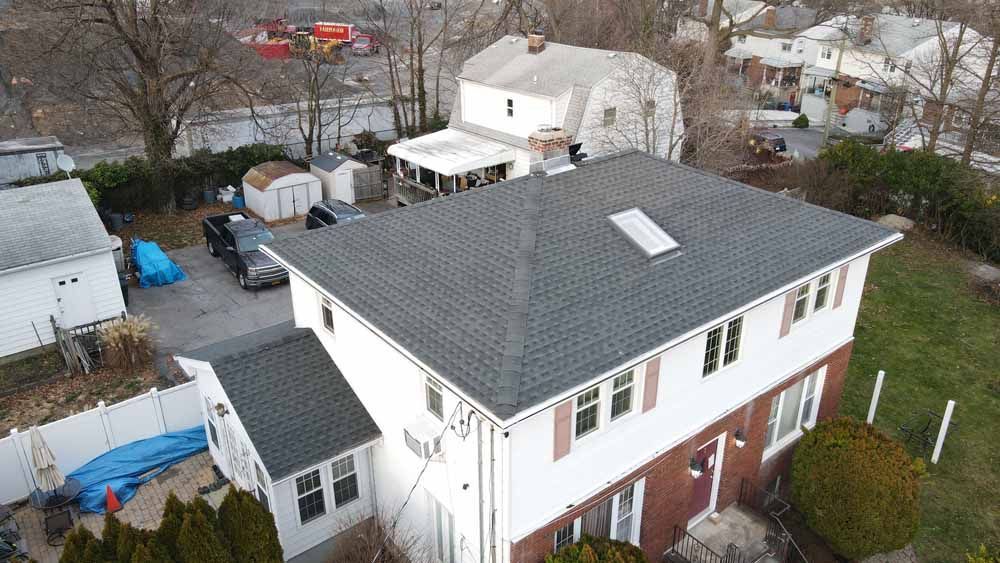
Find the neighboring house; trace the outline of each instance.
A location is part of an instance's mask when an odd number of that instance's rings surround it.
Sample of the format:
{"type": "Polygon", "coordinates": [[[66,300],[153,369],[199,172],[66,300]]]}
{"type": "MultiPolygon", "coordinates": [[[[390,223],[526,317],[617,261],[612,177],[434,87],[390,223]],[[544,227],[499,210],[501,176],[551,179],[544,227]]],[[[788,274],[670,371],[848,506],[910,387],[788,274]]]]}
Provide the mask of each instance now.
{"type": "Polygon", "coordinates": [[[120,316],[126,310],[113,257],[110,238],[80,179],[74,179],[0,191],[0,303],[5,304],[0,320],[0,358],[55,342],[50,315],[62,329],[120,316]]]}
{"type": "Polygon", "coordinates": [[[321,180],[322,188],[322,195],[324,199],[337,199],[349,203],[355,203],[354,178],[354,170],[366,170],[369,166],[342,153],[329,153],[317,156],[310,161],[310,173],[321,180]]]}
{"type": "Polygon", "coordinates": [[[59,140],[53,136],[16,139],[0,142],[0,186],[30,177],[47,176],[58,171],[56,161],[63,153],[63,146],[59,140]]]}
{"type": "Polygon", "coordinates": [[[459,88],[447,129],[394,144],[387,150],[395,159],[394,190],[402,203],[409,204],[476,186],[525,176],[534,168],[548,167],[543,161],[558,161],[552,167],[568,165],[568,153],[578,150],[591,156],[632,148],[675,159],[679,157],[683,127],[678,100],[674,99],[675,73],[638,54],[586,48],[547,42],[543,35],[530,35],[527,39],[507,35],[465,62],[458,79],[459,88]]]}
{"type": "MultiPolygon", "coordinates": [[[[890,124],[884,112],[893,113],[895,107],[894,98],[905,93],[923,95],[921,81],[925,85],[940,82],[934,78],[940,54],[939,25],[946,42],[956,34],[958,23],[918,19],[888,14],[877,14],[860,17],[840,16],[802,32],[799,36],[808,41],[815,41],[818,46],[815,61],[803,71],[802,112],[808,115],[811,122],[823,123],[834,80],[838,83],[831,121],[853,133],[883,133],[890,124]],[[926,80],[912,80],[906,76],[926,74],[926,80]]],[[[969,28],[964,42],[978,41],[979,35],[969,28]]]]}
{"type": "Polygon", "coordinates": [[[270,161],[252,167],[243,177],[243,191],[247,207],[266,221],[272,221],[305,215],[313,203],[323,199],[323,189],[320,179],[288,161],[270,161]]]}
{"type": "MultiPolygon", "coordinates": [[[[719,24],[719,28],[723,30],[740,27],[762,14],[769,5],[761,0],[724,0],[719,24]]],[[[706,40],[708,35],[708,28],[706,22],[712,13],[716,0],[699,0],[693,6],[690,15],[682,17],[678,22],[677,37],[684,40],[702,41],[706,40]]]]}
{"type": "Polygon", "coordinates": [[[311,329],[297,328],[291,321],[185,354],[177,360],[184,371],[197,380],[210,452],[215,463],[237,486],[252,492],[273,515],[285,556],[290,559],[330,539],[373,515],[377,508],[371,465],[371,448],[380,438],[379,430],[311,329]]]}
{"type": "MultiPolygon", "coordinates": [[[[675,534],[734,503],[744,482],[773,488],[787,472],[793,446],[806,427],[837,413],[870,255],[902,237],[880,225],[767,192],[636,151],[588,160],[565,173],[534,175],[286,239],[263,249],[289,269],[294,321],[318,366],[319,345],[334,363],[322,372],[351,386],[335,396],[360,401],[366,412],[332,424],[313,418],[312,386],[297,382],[318,368],[300,352],[251,338],[240,350],[207,352],[226,359],[208,359],[223,388],[209,398],[205,413],[228,411],[248,433],[236,439],[270,472],[272,506],[294,506],[298,515],[278,517],[284,543],[294,534],[312,534],[308,542],[285,545],[287,556],[335,531],[333,525],[306,525],[318,497],[336,514],[335,464],[348,442],[366,447],[365,439],[344,439],[375,423],[382,438],[355,458],[370,460],[371,494],[390,516],[399,515],[399,530],[417,533],[437,562],[533,562],[589,532],[638,544],[653,561],[672,548],[675,534]],[[261,445],[285,438],[302,446],[275,457],[286,469],[276,471],[261,445]],[[321,494],[312,494],[315,468],[320,468],[321,494]],[[277,480],[304,486],[274,488],[277,480]],[[256,416],[260,432],[249,429],[256,416]]],[[[192,359],[178,359],[189,375],[214,383],[192,359]]],[[[248,477],[234,478],[239,486],[255,487],[248,477]]],[[[249,469],[228,470],[231,477],[249,469]]]]}
{"type": "Polygon", "coordinates": [[[757,93],[761,102],[769,101],[792,106],[798,106],[801,73],[806,63],[815,60],[817,47],[815,43],[796,36],[797,33],[811,26],[815,22],[816,13],[814,9],[789,5],[777,7],[769,6],[753,18],[738,27],[747,32],[731,38],[731,47],[725,52],[728,70],[739,77],[742,85],[757,93]]]}

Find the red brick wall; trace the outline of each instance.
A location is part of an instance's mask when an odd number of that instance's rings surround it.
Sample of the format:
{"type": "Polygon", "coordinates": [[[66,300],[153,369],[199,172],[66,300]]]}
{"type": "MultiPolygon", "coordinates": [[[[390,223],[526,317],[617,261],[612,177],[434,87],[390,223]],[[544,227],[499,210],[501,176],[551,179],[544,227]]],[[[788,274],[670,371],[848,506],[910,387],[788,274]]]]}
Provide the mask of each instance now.
{"type": "Polygon", "coordinates": [[[785,483],[793,447],[761,463],[767,419],[773,397],[825,364],[827,369],[818,415],[820,420],[835,416],[839,404],[853,342],[849,342],[824,358],[807,367],[775,388],[758,396],[700,431],[696,435],[647,463],[593,497],[569,510],[555,520],[512,545],[511,561],[517,563],[538,563],[552,550],[555,532],[616,492],[625,485],[642,477],[646,477],[639,543],[651,561],[658,561],[669,546],[675,525],[685,527],[688,519],[688,506],[692,491],[692,480],[688,468],[689,460],[697,449],[722,433],[727,432],[717,507],[719,511],[737,501],[741,479],[747,479],[759,485],[766,485],[781,473],[785,483]],[[745,448],[735,448],[732,436],[737,428],[743,428],[748,437],[745,448]]]}

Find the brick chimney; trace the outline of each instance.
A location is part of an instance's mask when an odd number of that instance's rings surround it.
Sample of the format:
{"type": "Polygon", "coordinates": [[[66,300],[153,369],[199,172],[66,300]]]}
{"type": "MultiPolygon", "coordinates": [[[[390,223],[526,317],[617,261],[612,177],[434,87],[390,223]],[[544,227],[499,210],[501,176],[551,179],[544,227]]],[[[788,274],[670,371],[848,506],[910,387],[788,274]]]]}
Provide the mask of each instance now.
{"type": "Polygon", "coordinates": [[[540,54],[545,48],[545,36],[538,31],[530,33],[527,37],[528,51],[529,54],[540,54]]]}
{"type": "Polygon", "coordinates": [[[532,151],[542,153],[543,157],[547,159],[564,154],[568,154],[568,149],[572,142],[572,137],[567,134],[562,128],[542,126],[528,136],[528,144],[532,151]]]}
{"type": "Polygon", "coordinates": [[[702,17],[708,17],[708,0],[699,0],[696,17],[702,17]]]}
{"type": "Polygon", "coordinates": [[[857,39],[859,44],[864,45],[870,44],[874,37],[875,31],[875,16],[871,15],[866,15],[861,17],[858,37],[857,39]]]}
{"type": "Polygon", "coordinates": [[[769,29],[773,29],[777,27],[777,17],[776,8],[773,6],[769,6],[765,9],[764,14],[763,27],[769,29]]]}

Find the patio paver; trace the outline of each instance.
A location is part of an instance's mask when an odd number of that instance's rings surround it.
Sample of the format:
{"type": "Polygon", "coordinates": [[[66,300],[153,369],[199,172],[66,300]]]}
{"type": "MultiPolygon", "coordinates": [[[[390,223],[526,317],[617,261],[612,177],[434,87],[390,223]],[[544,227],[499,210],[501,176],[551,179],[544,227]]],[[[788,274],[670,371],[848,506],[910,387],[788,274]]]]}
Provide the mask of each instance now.
{"type": "MultiPolygon", "coordinates": [[[[209,452],[203,452],[177,464],[149,482],[139,487],[136,494],[116,515],[120,520],[141,528],[152,529],[158,527],[168,493],[172,490],[180,500],[186,502],[196,497],[198,487],[214,482],[215,477],[211,468],[213,463],[209,452]]],[[[58,563],[62,548],[46,544],[42,513],[26,504],[15,510],[15,517],[30,557],[41,563],[58,563]]],[[[81,523],[100,538],[103,526],[103,514],[81,513],[74,507],[73,512],[74,522],[81,523]]]]}

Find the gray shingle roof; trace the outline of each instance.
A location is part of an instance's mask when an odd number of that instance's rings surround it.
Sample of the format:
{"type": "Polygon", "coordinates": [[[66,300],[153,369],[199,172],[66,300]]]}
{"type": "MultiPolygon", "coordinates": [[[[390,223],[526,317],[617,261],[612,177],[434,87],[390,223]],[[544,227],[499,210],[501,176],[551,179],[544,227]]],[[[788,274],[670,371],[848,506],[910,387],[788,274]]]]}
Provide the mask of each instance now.
{"type": "MultiPolygon", "coordinates": [[[[866,45],[851,44],[848,48],[892,56],[901,56],[928,41],[937,40],[937,21],[929,19],[916,19],[904,16],[888,14],[875,14],[875,32],[872,42],[866,45]]],[[[861,18],[838,16],[830,20],[806,30],[801,35],[812,39],[827,41],[839,41],[845,38],[856,39],[860,34],[861,18]]],[[[955,22],[941,21],[942,30],[946,32],[957,26],[955,22]]]]}
{"type": "Polygon", "coordinates": [[[548,177],[526,177],[374,216],[359,222],[289,237],[270,246],[270,251],[314,281],[450,382],[504,419],[582,384],[773,291],[893,236],[895,232],[873,223],[774,194],[638,152],[628,152],[588,163],[578,169],[548,177]],[[637,206],[682,245],[679,256],[650,261],[613,227],[607,216],[637,206]]]}
{"type": "Polygon", "coordinates": [[[8,269],[80,254],[110,247],[110,241],[106,230],[80,179],[73,179],[25,187],[0,190],[0,272],[8,269]]]}
{"type": "Polygon", "coordinates": [[[624,55],[619,52],[568,45],[546,41],[544,50],[537,54],[529,54],[527,48],[527,39],[523,37],[505,36],[466,61],[459,78],[507,89],[557,97],[574,86],[592,87],[615,70],[616,60],[608,55],[624,55]]]}
{"type": "Polygon", "coordinates": [[[272,480],[280,480],[306,468],[331,459],[357,446],[378,438],[381,432],[311,329],[296,329],[291,321],[187,353],[182,356],[210,363],[272,480]]]}
{"type": "Polygon", "coordinates": [[[343,165],[349,162],[361,163],[349,156],[339,153],[331,153],[329,154],[321,154],[313,158],[309,164],[314,166],[326,172],[331,172],[336,170],[343,165]]]}

